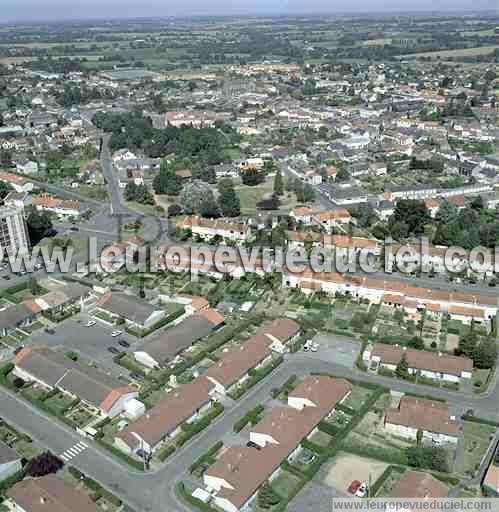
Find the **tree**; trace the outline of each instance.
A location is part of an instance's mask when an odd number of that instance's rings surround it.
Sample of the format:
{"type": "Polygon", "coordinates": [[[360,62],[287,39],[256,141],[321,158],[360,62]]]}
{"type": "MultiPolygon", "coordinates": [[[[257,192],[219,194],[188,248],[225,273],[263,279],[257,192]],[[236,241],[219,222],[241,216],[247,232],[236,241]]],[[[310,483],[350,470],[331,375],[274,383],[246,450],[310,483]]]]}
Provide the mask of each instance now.
{"type": "Polygon", "coordinates": [[[235,190],[233,182],[231,178],[223,178],[218,184],[219,197],[218,200],[221,212],[224,216],[229,217],[238,217],[240,214],[240,200],[235,190]]]}
{"type": "Polygon", "coordinates": [[[124,192],[124,196],[127,201],[131,201],[136,202],[142,204],[147,204],[151,205],[154,204],[154,200],[148,188],[143,184],[138,185],[133,182],[127,182],[124,192]]]}
{"type": "Polygon", "coordinates": [[[213,203],[214,201],[213,193],[209,185],[199,180],[194,180],[183,188],[179,198],[179,202],[182,206],[184,213],[188,214],[199,213],[201,212],[201,206],[208,200],[213,203]]]}
{"type": "Polygon", "coordinates": [[[204,199],[200,206],[199,212],[203,217],[210,218],[216,218],[220,216],[220,210],[217,202],[213,194],[211,193],[204,199]]]}
{"type": "Polygon", "coordinates": [[[425,225],[430,219],[430,216],[424,202],[415,200],[402,200],[397,203],[394,212],[390,219],[391,232],[396,231],[391,235],[395,238],[405,238],[404,234],[409,235],[419,235],[423,233],[425,225]],[[401,229],[402,225],[405,228],[401,229]]]}
{"type": "Polygon", "coordinates": [[[284,192],[284,186],[281,172],[278,170],[275,175],[274,180],[274,193],[278,196],[282,196],[284,192]]]}
{"type": "Polygon", "coordinates": [[[459,339],[458,346],[455,350],[455,355],[461,355],[465,356],[469,358],[474,358],[477,350],[478,342],[478,338],[477,333],[471,330],[459,339]]]}
{"type": "Polygon", "coordinates": [[[40,213],[34,208],[30,208],[27,218],[27,224],[28,232],[30,239],[32,245],[36,245],[40,240],[54,232],[52,223],[50,216],[48,212],[44,211],[40,213]]]}
{"type": "Polygon", "coordinates": [[[48,451],[43,453],[38,456],[31,459],[26,468],[27,475],[34,477],[39,477],[44,476],[48,474],[55,473],[61,469],[64,465],[63,461],[56,456],[48,451]]]}
{"type": "Polygon", "coordinates": [[[495,340],[492,338],[487,338],[482,340],[475,350],[473,359],[476,367],[482,369],[488,369],[492,368],[495,364],[497,360],[497,346],[495,340]]]}
{"type": "Polygon", "coordinates": [[[173,217],[181,215],[182,211],[182,209],[180,205],[174,203],[174,204],[169,205],[167,212],[168,217],[173,217]]]}
{"type": "Polygon", "coordinates": [[[3,167],[11,167],[12,165],[12,153],[8,150],[1,150],[0,153],[0,165],[3,167]]]}
{"type": "Polygon", "coordinates": [[[336,175],[335,180],[337,182],[346,182],[350,180],[350,175],[348,171],[344,168],[339,168],[336,175]]]}
{"type": "Polygon", "coordinates": [[[153,181],[153,188],[156,194],[175,195],[179,193],[182,187],[181,179],[176,175],[175,170],[168,166],[167,161],[163,161],[161,165],[160,171],[155,177],[153,181]]]}
{"type": "Polygon", "coordinates": [[[251,186],[256,186],[263,182],[266,176],[260,171],[256,169],[249,169],[242,172],[242,181],[244,185],[251,186]]]}
{"type": "Polygon", "coordinates": [[[0,200],[3,200],[13,189],[10,183],[0,181],[0,200]]]}
{"type": "Polygon", "coordinates": [[[404,353],[396,368],[395,373],[397,377],[403,379],[407,379],[409,376],[409,367],[406,355],[404,353]]]}

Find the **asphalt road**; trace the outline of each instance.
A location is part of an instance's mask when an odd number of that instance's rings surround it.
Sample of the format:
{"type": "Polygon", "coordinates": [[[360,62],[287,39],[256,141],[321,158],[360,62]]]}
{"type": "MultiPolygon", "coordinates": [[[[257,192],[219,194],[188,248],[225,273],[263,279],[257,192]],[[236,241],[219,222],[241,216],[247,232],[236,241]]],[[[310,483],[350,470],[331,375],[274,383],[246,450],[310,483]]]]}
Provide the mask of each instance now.
{"type": "MultiPolygon", "coordinates": [[[[103,484],[139,512],[156,512],[188,510],[175,496],[175,484],[183,478],[191,463],[230,431],[236,420],[253,407],[271,402],[270,390],[281,385],[293,374],[304,375],[313,372],[326,372],[341,377],[382,384],[396,391],[431,395],[448,401],[451,408],[462,413],[472,408],[477,416],[499,421],[499,391],[496,381],[490,394],[478,397],[472,394],[459,393],[447,390],[409,383],[364,373],[358,370],[328,362],[322,362],[302,352],[287,356],[285,362],[238,401],[227,405],[225,412],[211,425],[169,458],[167,464],[159,469],[148,473],[141,473],[128,468],[92,442],[87,440],[88,448],[72,460],[71,464],[103,484]]],[[[48,418],[41,412],[2,389],[0,393],[0,410],[5,419],[56,453],[61,453],[81,440],[79,435],[62,424],[48,418]]]]}

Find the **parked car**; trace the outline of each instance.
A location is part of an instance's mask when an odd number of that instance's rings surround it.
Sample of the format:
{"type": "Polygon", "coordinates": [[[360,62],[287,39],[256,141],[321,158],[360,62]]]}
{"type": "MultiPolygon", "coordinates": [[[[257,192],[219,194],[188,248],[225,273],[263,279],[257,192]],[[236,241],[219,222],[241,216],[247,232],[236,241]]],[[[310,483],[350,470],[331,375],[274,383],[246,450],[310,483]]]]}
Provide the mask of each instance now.
{"type": "Polygon", "coordinates": [[[353,480],[347,489],[349,493],[354,494],[357,492],[361,485],[361,482],[358,480],[353,480]]]}
{"type": "Polygon", "coordinates": [[[248,441],[247,443],[247,447],[256,448],[257,450],[261,450],[261,447],[257,444],[252,441],[248,441]]]}
{"type": "Polygon", "coordinates": [[[356,497],[363,498],[368,496],[369,487],[368,486],[367,482],[363,482],[358,489],[355,494],[356,497]]]}
{"type": "Polygon", "coordinates": [[[5,275],[1,277],[6,280],[10,280],[12,278],[8,275],[5,275]]]}
{"type": "Polygon", "coordinates": [[[95,325],[96,325],[96,321],[92,320],[91,320],[87,322],[86,327],[91,327],[95,325]]]}
{"type": "Polygon", "coordinates": [[[135,380],[139,380],[140,381],[144,379],[144,376],[138,373],[135,372],[130,374],[130,377],[135,380]]]}
{"type": "Polygon", "coordinates": [[[119,340],[118,343],[120,345],[123,347],[128,348],[130,347],[130,343],[129,343],[125,340],[119,340]]]}
{"type": "Polygon", "coordinates": [[[114,354],[116,354],[116,355],[121,353],[116,347],[112,346],[110,346],[109,348],[108,346],[108,351],[114,354]]]}
{"type": "Polygon", "coordinates": [[[52,328],[47,328],[49,327],[45,328],[45,332],[52,335],[55,334],[55,330],[52,328]]]}
{"type": "Polygon", "coordinates": [[[319,344],[317,343],[313,343],[310,348],[311,351],[313,352],[317,352],[319,347],[319,344]]]}
{"type": "Polygon", "coordinates": [[[70,229],[72,231],[79,231],[79,227],[75,226],[71,226],[70,229]]]}
{"type": "Polygon", "coordinates": [[[113,331],[111,334],[112,337],[116,337],[121,335],[122,333],[122,331],[118,330],[117,331],[113,331]]]}

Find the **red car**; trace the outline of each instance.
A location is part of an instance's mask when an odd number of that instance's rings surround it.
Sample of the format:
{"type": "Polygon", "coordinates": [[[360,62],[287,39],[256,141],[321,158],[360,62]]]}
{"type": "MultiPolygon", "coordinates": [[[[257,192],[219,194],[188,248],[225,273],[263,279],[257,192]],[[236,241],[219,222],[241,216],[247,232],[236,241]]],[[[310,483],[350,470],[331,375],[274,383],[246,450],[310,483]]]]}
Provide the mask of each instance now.
{"type": "Polygon", "coordinates": [[[355,494],[361,485],[361,482],[357,480],[353,480],[348,488],[348,492],[352,494],[355,494]]]}

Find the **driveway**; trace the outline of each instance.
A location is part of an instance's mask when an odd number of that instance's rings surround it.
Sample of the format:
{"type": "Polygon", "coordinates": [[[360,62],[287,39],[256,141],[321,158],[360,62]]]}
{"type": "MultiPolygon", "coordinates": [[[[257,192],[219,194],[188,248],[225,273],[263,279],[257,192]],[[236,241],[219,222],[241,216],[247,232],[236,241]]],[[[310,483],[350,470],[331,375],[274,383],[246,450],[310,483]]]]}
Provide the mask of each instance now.
{"type": "Polygon", "coordinates": [[[108,351],[109,347],[113,346],[122,351],[133,351],[138,342],[136,338],[124,332],[116,338],[111,337],[111,332],[117,328],[98,322],[93,327],[85,327],[88,320],[87,315],[83,313],[60,323],[54,326],[55,333],[51,335],[42,330],[35,332],[29,339],[30,344],[41,346],[60,347],[67,351],[74,351],[79,353],[84,357],[96,363],[105,370],[111,373],[117,377],[121,374],[128,374],[127,370],[113,362],[114,354],[108,351]],[[118,340],[125,340],[130,344],[130,348],[125,348],[118,345],[118,340]]]}
{"type": "Polygon", "coordinates": [[[315,360],[318,360],[332,363],[349,368],[354,368],[356,359],[359,353],[361,346],[360,342],[344,337],[332,334],[318,334],[313,338],[313,342],[319,345],[317,352],[307,352],[301,351],[300,356],[315,360]]]}

